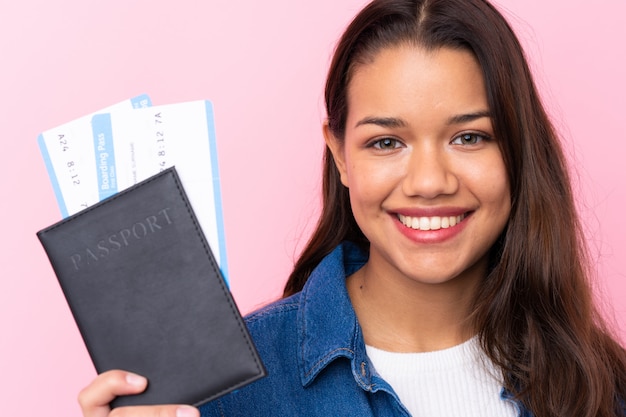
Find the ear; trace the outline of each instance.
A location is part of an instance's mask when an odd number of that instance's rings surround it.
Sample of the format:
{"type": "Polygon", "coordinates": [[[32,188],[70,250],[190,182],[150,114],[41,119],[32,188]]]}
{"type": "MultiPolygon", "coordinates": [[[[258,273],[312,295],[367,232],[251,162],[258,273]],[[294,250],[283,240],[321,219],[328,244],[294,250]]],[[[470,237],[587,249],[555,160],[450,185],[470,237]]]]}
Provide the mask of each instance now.
{"type": "Polygon", "coordinates": [[[349,187],[348,183],[347,174],[344,146],[342,142],[335,137],[330,128],[327,119],[323,125],[323,133],[325,140],[325,142],[333,157],[336,166],[340,174],[341,181],[344,186],[349,187]]]}

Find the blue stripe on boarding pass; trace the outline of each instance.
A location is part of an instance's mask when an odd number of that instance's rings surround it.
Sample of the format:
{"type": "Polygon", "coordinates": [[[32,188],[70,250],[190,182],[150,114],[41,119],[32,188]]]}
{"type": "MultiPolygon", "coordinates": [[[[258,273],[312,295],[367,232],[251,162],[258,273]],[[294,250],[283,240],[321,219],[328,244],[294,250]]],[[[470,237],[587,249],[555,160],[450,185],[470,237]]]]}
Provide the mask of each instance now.
{"type": "Polygon", "coordinates": [[[108,113],[93,115],[92,122],[92,127],[96,164],[98,184],[99,200],[101,201],[117,193],[117,181],[112,129],[111,115],[108,113]]]}

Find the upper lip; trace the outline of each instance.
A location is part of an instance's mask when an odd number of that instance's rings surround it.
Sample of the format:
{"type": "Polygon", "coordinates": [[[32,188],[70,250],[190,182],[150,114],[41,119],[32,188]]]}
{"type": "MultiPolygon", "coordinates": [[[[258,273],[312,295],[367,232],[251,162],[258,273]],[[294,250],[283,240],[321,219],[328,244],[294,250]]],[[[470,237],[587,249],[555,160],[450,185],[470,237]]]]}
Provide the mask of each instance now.
{"type": "Polygon", "coordinates": [[[415,207],[411,208],[403,208],[390,211],[392,213],[410,217],[438,217],[459,216],[471,212],[472,210],[467,208],[457,207],[428,207],[418,208],[415,207]]]}

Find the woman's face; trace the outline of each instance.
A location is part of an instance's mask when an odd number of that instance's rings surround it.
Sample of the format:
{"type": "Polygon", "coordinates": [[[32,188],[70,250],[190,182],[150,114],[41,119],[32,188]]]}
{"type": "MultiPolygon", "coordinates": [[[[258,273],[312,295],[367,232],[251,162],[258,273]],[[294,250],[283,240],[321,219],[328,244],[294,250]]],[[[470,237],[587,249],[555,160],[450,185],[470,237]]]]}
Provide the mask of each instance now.
{"type": "Polygon", "coordinates": [[[348,187],[354,217],[371,244],[369,265],[388,277],[394,274],[424,283],[443,283],[461,277],[479,280],[486,274],[488,252],[506,225],[510,212],[510,189],[502,156],[492,128],[484,81],[479,67],[473,55],[467,51],[444,48],[429,51],[413,46],[403,45],[380,51],[373,61],[357,67],[348,87],[348,113],[344,142],[337,142],[326,126],[326,138],[338,166],[343,184],[348,187]]]}

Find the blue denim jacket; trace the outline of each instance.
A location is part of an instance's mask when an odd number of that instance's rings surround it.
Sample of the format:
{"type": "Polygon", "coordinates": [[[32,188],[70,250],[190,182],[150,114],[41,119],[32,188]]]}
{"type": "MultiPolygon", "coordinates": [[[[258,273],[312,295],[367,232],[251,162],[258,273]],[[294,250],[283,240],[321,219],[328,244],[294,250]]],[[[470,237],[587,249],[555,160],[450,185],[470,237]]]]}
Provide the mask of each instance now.
{"type": "MultiPolygon", "coordinates": [[[[374,371],[366,355],[364,340],[345,286],[345,277],[355,272],[366,262],[368,256],[352,244],[343,243],[324,259],[314,271],[301,292],[285,299],[280,300],[246,317],[246,322],[268,372],[268,376],[224,397],[206,404],[200,408],[202,416],[325,416],[376,416],[383,417],[410,416],[391,386],[374,371]]],[[[520,417],[531,417],[530,413],[517,404],[520,417]]],[[[510,401],[503,391],[503,401],[510,401]]]]}

